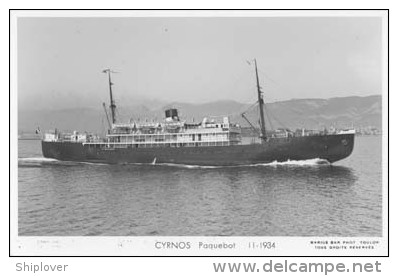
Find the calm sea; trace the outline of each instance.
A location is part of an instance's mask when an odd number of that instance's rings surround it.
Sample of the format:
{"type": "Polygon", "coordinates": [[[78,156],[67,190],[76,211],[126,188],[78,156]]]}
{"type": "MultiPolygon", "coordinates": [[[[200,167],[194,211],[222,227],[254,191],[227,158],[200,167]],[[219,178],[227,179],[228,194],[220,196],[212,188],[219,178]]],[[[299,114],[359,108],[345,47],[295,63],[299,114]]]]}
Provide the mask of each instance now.
{"type": "Polygon", "coordinates": [[[131,236],[157,235],[162,236],[307,236],[382,236],[382,192],[381,137],[368,137],[356,137],[354,152],[350,157],[332,165],[318,164],[314,161],[292,162],[253,166],[209,168],[163,165],[104,165],[55,161],[42,158],[40,141],[18,141],[18,221],[19,235],[34,236],[81,236],[86,235],[131,236]]]}

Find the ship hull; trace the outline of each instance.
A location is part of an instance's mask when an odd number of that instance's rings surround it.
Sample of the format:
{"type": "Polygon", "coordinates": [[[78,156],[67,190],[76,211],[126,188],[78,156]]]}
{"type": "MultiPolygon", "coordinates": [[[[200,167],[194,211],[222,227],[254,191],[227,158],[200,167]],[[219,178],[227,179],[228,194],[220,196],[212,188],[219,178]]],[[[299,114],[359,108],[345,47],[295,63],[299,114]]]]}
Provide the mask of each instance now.
{"type": "Polygon", "coordinates": [[[282,162],[290,160],[304,160],[317,158],[326,160],[332,163],[345,158],[351,154],[354,144],[354,134],[341,134],[339,135],[326,135],[279,138],[272,138],[262,144],[240,145],[229,146],[187,147],[138,148],[128,145],[124,148],[108,148],[87,144],[71,142],[52,142],[42,141],[42,151],[44,157],[67,161],[119,164],[132,163],[168,163],[194,165],[227,166],[234,165],[259,164],[259,163],[282,162]]]}

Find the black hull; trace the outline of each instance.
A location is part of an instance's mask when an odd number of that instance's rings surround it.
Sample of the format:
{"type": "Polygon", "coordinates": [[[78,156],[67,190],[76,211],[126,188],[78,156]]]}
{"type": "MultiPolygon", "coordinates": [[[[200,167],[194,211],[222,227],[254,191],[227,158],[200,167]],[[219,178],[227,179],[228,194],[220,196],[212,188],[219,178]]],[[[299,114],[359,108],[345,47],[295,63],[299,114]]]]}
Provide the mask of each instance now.
{"type": "Polygon", "coordinates": [[[264,163],[269,163],[275,161],[282,162],[290,160],[304,160],[318,158],[327,160],[332,163],[347,157],[351,154],[354,144],[354,134],[343,134],[341,135],[327,135],[281,138],[272,138],[267,142],[263,144],[258,144],[230,146],[186,147],[154,148],[116,148],[112,149],[96,147],[92,145],[83,145],[82,143],[64,142],[50,142],[42,141],[42,148],[43,156],[47,158],[52,158],[65,161],[71,161],[118,164],[128,163],[153,163],[156,157],[156,163],[169,163],[193,165],[204,165],[219,166],[240,165],[264,163]]]}

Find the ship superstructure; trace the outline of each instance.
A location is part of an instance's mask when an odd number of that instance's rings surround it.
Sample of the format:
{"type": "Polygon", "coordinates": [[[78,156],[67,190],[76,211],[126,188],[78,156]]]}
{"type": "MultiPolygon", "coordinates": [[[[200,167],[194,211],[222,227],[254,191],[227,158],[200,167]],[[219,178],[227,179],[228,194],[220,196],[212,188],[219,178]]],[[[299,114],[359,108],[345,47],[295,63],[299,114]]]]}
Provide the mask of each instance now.
{"type": "Polygon", "coordinates": [[[59,132],[50,133],[46,133],[44,137],[44,141],[49,142],[59,142],[82,143],[83,145],[104,147],[109,148],[142,148],[183,147],[223,146],[237,145],[241,143],[241,129],[239,125],[230,123],[229,118],[225,116],[221,122],[205,118],[199,123],[187,123],[179,119],[177,109],[169,109],[165,111],[166,117],[163,122],[140,123],[138,122],[112,124],[112,128],[108,132],[105,139],[99,139],[98,137],[85,133],[74,132],[71,134],[63,134],[59,132]]]}
{"type": "Polygon", "coordinates": [[[228,117],[224,117],[220,123],[205,117],[201,123],[187,123],[179,119],[177,109],[169,109],[164,112],[166,116],[164,122],[144,123],[139,123],[135,122],[126,124],[114,124],[109,134],[107,134],[107,141],[103,143],[109,146],[122,147],[191,147],[214,146],[230,146],[239,144],[241,142],[240,133],[241,131],[239,125],[230,123],[228,117]]]}

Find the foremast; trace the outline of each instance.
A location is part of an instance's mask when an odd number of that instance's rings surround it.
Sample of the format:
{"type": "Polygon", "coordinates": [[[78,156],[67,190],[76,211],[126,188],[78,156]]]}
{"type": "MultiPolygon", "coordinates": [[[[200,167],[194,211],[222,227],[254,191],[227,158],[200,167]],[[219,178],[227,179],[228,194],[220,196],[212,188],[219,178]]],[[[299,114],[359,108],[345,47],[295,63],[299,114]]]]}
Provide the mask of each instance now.
{"type": "Polygon", "coordinates": [[[262,142],[266,141],[266,131],[263,105],[264,107],[263,93],[261,90],[261,88],[259,82],[258,72],[256,59],[254,59],[255,67],[256,79],[257,85],[258,99],[260,115],[260,124],[261,134],[260,138],[262,139],[262,142]]]}
{"type": "Polygon", "coordinates": [[[115,124],[116,122],[116,106],[115,102],[113,98],[112,87],[113,84],[111,80],[111,73],[115,73],[110,69],[106,69],[102,71],[104,72],[102,73],[106,73],[108,74],[109,86],[110,98],[110,102],[111,116],[112,124],[115,124]]]}

